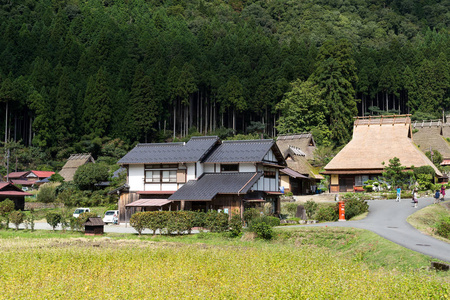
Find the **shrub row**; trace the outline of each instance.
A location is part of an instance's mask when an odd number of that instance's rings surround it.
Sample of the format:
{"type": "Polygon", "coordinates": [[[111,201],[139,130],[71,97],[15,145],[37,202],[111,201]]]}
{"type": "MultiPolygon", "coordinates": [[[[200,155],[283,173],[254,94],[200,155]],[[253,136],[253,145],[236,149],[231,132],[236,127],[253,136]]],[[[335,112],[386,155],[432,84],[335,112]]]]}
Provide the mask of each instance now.
{"type": "Polygon", "coordinates": [[[193,227],[202,227],[214,232],[222,232],[228,230],[229,226],[228,219],[228,215],[222,212],[212,211],[206,213],[202,212],[184,211],[153,211],[151,212],[140,212],[133,214],[130,220],[130,225],[140,234],[146,229],[152,230],[154,235],[158,229],[158,231],[163,234],[182,234],[186,232],[189,234],[193,227]]]}

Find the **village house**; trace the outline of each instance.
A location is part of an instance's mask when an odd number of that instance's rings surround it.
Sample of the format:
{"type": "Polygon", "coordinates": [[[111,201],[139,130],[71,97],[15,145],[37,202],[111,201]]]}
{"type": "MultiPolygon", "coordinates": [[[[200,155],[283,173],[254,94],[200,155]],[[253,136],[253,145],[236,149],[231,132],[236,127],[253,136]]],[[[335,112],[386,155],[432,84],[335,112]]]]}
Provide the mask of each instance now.
{"type": "Polygon", "coordinates": [[[39,185],[39,181],[47,178],[53,175],[56,172],[48,171],[38,171],[32,170],[30,171],[16,172],[12,172],[7,175],[9,176],[4,176],[4,178],[5,182],[8,178],[10,182],[11,182],[16,185],[19,185],[28,189],[32,189],[34,187],[38,187],[39,185]]]}
{"type": "Polygon", "coordinates": [[[408,114],[398,116],[357,117],[354,123],[353,136],[351,141],[324,167],[325,171],[323,173],[331,176],[331,192],[344,192],[361,190],[367,180],[371,179],[375,180],[382,175],[384,168],[389,164],[389,160],[395,157],[399,158],[401,164],[409,171],[411,167],[430,166],[435,170],[437,177],[442,177],[442,174],[426,156],[413,142],[412,135],[411,120],[408,114]]]}
{"type": "Polygon", "coordinates": [[[199,210],[203,211],[212,210],[243,214],[244,209],[248,207],[260,207],[267,203],[271,203],[271,212],[275,214],[280,212],[279,194],[279,170],[285,168],[286,164],[274,140],[221,141],[218,137],[208,137],[193,137],[186,143],[161,143],[139,144],[121,159],[118,163],[127,170],[127,184],[119,190],[119,222],[127,222],[133,213],[137,211],[160,210],[199,210]]]}
{"type": "Polygon", "coordinates": [[[90,153],[81,153],[79,154],[71,154],[66,163],[63,167],[59,173],[64,179],[64,181],[68,182],[69,181],[73,181],[74,176],[77,169],[81,166],[88,163],[95,163],[95,161],[93,157],[92,157],[90,153]]]}
{"type": "Polygon", "coordinates": [[[24,210],[25,204],[25,196],[32,196],[32,194],[23,191],[19,188],[10,182],[0,182],[0,202],[9,199],[13,201],[15,205],[15,210],[24,210]]]}
{"type": "Polygon", "coordinates": [[[309,161],[314,159],[314,153],[316,146],[314,139],[311,133],[298,133],[300,134],[286,135],[279,135],[276,142],[287,164],[287,168],[280,170],[280,184],[284,189],[285,192],[291,192],[295,195],[302,195],[315,193],[320,180],[325,178],[317,172],[309,162],[309,161]]]}

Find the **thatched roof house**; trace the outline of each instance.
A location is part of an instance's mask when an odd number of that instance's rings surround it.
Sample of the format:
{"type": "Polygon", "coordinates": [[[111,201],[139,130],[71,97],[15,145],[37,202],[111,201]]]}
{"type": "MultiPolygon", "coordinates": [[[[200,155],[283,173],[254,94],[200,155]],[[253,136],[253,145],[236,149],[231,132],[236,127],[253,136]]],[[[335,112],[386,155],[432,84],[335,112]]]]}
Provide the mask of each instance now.
{"type": "Polygon", "coordinates": [[[72,154],[68,159],[66,163],[63,167],[59,173],[64,179],[66,181],[72,181],[75,173],[78,168],[79,167],[87,163],[95,163],[94,158],[88,153],[85,153],[81,154],[72,154]]]}
{"type": "Polygon", "coordinates": [[[352,140],[325,166],[323,174],[331,174],[331,192],[337,192],[352,191],[357,187],[362,187],[364,182],[370,179],[374,179],[381,175],[385,167],[394,156],[400,158],[400,163],[408,169],[412,166],[418,167],[429,165],[435,170],[437,176],[442,177],[441,173],[426,156],[413,142],[412,138],[411,121],[408,114],[399,116],[359,117],[355,120],[352,140]]]}
{"type": "Polygon", "coordinates": [[[433,121],[416,121],[412,122],[413,136],[414,143],[418,146],[420,150],[424,153],[431,150],[436,151],[436,150],[442,155],[444,159],[450,159],[450,144],[448,143],[443,135],[443,124],[441,120],[433,121]]]}
{"type": "Polygon", "coordinates": [[[314,192],[318,181],[324,178],[323,176],[314,172],[314,169],[308,161],[309,159],[313,159],[313,154],[316,148],[315,142],[311,133],[299,133],[301,134],[285,135],[281,135],[277,137],[277,144],[285,159],[289,169],[295,171],[295,173],[293,173],[288,170],[281,170],[280,178],[282,186],[285,188],[285,191],[289,191],[294,193],[294,195],[306,194],[314,192]]]}

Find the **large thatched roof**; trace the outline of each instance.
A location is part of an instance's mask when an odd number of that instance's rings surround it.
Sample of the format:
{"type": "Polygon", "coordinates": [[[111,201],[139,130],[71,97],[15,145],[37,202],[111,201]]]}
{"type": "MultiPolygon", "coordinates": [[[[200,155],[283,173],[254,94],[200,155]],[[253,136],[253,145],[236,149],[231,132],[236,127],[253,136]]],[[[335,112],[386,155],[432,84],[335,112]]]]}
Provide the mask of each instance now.
{"type": "Polygon", "coordinates": [[[94,163],[95,162],[92,156],[88,153],[83,153],[81,154],[72,154],[68,159],[66,163],[63,167],[59,174],[63,177],[65,181],[72,181],[75,173],[78,168],[80,166],[90,162],[94,163]]]}
{"type": "Polygon", "coordinates": [[[442,122],[439,120],[435,121],[416,121],[412,122],[413,134],[413,141],[419,148],[424,153],[431,150],[436,150],[446,159],[450,159],[450,145],[445,139],[443,135],[443,129],[442,122]]]}
{"type": "Polygon", "coordinates": [[[381,172],[385,166],[381,163],[389,164],[389,160],[394,157],[398,157],[402,165],[408,168],[412,166],[418,167],[427,165],[432,166],[438,176],[442,176],[441,173],[413,142],[411,138],[411,121],[409,116],[398,116],[373,118],[360,118],[355,121],[352,140],[325,166],[325,174],[343,174],[372,173],[381,172]]]}

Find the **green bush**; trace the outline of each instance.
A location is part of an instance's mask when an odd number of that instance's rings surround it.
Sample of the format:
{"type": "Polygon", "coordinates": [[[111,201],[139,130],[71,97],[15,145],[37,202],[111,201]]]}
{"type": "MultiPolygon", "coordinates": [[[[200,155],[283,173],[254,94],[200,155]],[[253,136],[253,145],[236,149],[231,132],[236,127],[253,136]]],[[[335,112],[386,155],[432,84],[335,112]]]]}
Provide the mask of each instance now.
{"type": "Polygon", "coordinates": [[[51,185],[44,185],[39,188],[39,191],[37,195],[37,201],[44,203],[51,203],[55,202],[56,198],[56,196],[55,187],[51,185]]]}
{"type": "Polygon", "coordinates": [[[9,227],[9,215],[13,210],[14,212],[15,205],[13,201],[9,199],[5,199],[4,201],[0,202],[0,216],[4,219],[6,224],[5,228],[8,229],[9,227]]]}
{"type": "Polygon", "coordinates": [[[345,217],[347,220],[352,218],[363,213],[368,212],[368,210],[369,206],[365,200],[352,198],[353,199],[346,200],[345,203],[345,217]]]}
{"type": "Polygon", "coordinates": [[[307,201],[304,206],[306,213],[308,219],[312,219],[313,216],[317,210],[318,206],[318,204],[316,202],[312,201],[307,201]]]}
{"type": "Polygon", "coordinates": [[[21,211],[14,211],[10,213],[9,218],[10,216],[10,221],[16,226],[16,230],[20,229],[19,228],[19,226],[24,220],[25,214],[21,211]]]}
{"type": "Polygon", "coordinates": [[[268,240],[272,239],[273,235],[273,230],[271,226],[265,223],[257,223],[253,225],[252,226],[252,231],[256,233],[258,237],[263,239],[268,240]]]}
{"type": "Polygon", "coordinates": [[[326,221],[324,222],[332,221],[336,221],[338,218],[338,214],[337,203],[336,206],[320,206],[316,213],[316,219],[319,221],[326,221]]]}
{"type": "Polygon", "coordinates": [[[435,228],[435,233],[445,238],[450,239],[450,216],[445,216],[440,219],[438,223],[436,223],[435,228]]]}
{"type": "Polygon", "coordinates": [[[241,235],[242,231],[242,219],[240,215],[241,214],[236,213],[231,217],[229,225],[230,227],[230,233],[232,237],[237,237],[241,235]]]}
{"type": "Polygon", "coordinates": [[[103,181],[107,181],[109,176],[109,171],[108,167],[104,164],[100,163],[89,163],[79,167],[76,171],[73,180],[80,190],[93,190],[96,183],[103,181]]]}
{"type": "Polygon", "coordinates": [[[295,217],[295,216],[297,212],[297,206],[298,208],[299,204],[294,202],[289,202],[287,203],[282,203],[281,206],[281,213],[283,214],[287,214],[289,218],[290,217],[295,217]]]}
{"type": "Polygon", "coordinates": [[[61,221],[61,216],[59,213],[52,211],[51,211],[47,213],[46,216],[47,223],[52,227],[53,231],[55,230],[55,229],[61,221]]]}
{"type": "MultiPolygon", "coordinates": [[[[184,211],[151,211],[149,212],[140,212],[133,214],[130,220],[130,225],[141,235],[143,230],[148,229],[152,230],[154,235],[158,229],[162,233],[172,234],[174,233],[181,234],[185,232],[191,233],[191,228],[197,225],[195,223],[205,223],[199,220],[199,216],[205,216],[205,214],[200,212],[184,211]]],[[[229,216],[224,214],[222,215],[229,216]]],[[[228,223],[228,216],[227,221],[228,223]]]]}
{"type": "Polygon", "coordinates": [[[254,219],[259,217],[260,215],[260,211],[258,209],[254,208],[249,208],[251,209],[245,209],[244,212],[244,222],[245,220],[246,224],[250,224],[250,222],[254,219]]]}
{"type": "Polygon", "coordinates": [[[372,192],[373,190],[373,186],[371,185],[367,185],[363,186],[363,187],[366,193],[367,192],[372,192]]]}
{"type": "Polygon", "coordinates": [[[137,231],[140,236],[142,232],[146,228],[145,225],[144,212],[138,212],[134,214],[133,214],[130,219],[130,225],[137,231]]]}
{"type": "Polygon", "coordinates": [[[228,214],[221,212],[220,213],[216,211],[212,210],[212,211],[207,212],[205,218],[205,226],[212,232],[223,232],[227,230],[229,225],[228,222],[228,214]]]}

